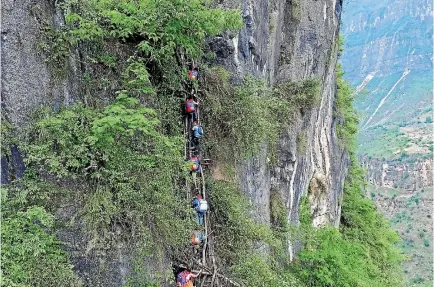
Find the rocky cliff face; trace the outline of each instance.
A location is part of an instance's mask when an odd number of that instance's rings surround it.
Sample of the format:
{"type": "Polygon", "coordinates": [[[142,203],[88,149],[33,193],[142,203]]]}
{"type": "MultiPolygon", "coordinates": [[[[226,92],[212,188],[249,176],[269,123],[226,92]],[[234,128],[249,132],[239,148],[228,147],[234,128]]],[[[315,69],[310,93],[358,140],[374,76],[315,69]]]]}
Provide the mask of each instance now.
{"type": "Polygon", "coordinates": [[[14,125],[19,126],[24,123],[32,110],[43,105],[49,105],[54,106],[67,105],[73,102],[77,95],[78,73],[74,55],[69,60],[70,67],[65,78],[57,81],[45,62],[39,46],[41,41],[40,34],[40,27],[46,22],[56,27],[60,27],[64,22],[62,11],[55,8],[53,1],[39,1],[23,0],[17,1],[9,0],[3,2],[1,7],[2,21],[1,37],[2,45],[1,53],[2,59],[2,107],[6,108],[8,117],[14,125]]]}
{"type": "MultiPolygon", "coordinates": [[[[340,216],[340,202],[345,174],[345,168],[348,162],[346,152],[339,147],[335,132],[336,119],[333,113],[336,93],[335,72],[337,56],[336,39],[338,35],[342,0],[321,0],[315,1],[287,0],[256,1],[244,0],[240,3],[233,1],[220,1],[219,5],[226,7],[237,7],[241,9],[245,27],[236,35],[223,35],[210,40],[210,47],[216,54],[215,64],[223,65],[236,74],[238,79],[247,74],[252,74],[263,79],[272,87],[288,81],[299,81],[312,78],[320,80],[321,100],[319,106],[298,115],[281,134],[278,150],[277,163],[270,163],[267,154],[268,147],[264,145],[259,154],[239,166],[238,177],[243,190],[257,208],[256,217],[260,222],[270,224],[270,190],[278,191],[286,203],[289,221],[297,223],[300,199],[309,192],[314,225],[319,226],[326,224],[338,225],[340,216]]],[[[5,1],[2,6],[2,57],[3,61],[2,86],[2,103],[13,124],[20,126],[25,121],[30,111],[39,106],[47,104],[55,107],[73,102],[76,97],[79,83],[78,53],[70,59],[68,76],[62,81],[55,81],[37,47],[39,42],[37,28],[41,19],[49,19],[56,27],[63,24],[62,12],[54,8],[53,1],[39,1],[21,0],[17,1],[5,1]]],[[[58,235],[70,245],[72,257],[77,269],[89,284],[96,286],[119,286],[123,282],[128,264],[128,252],[120,245],[107,254],[87,254],[83,248],[86,237],[80,235],[80,226],[58,235]]],[[[73,211],[66,207],[57,214],[62,217],[73,211]]]]}
{"type": "Polygon", "coordinates": [[[375,159],[362,158],[361,163],[367,173],[367,177],[369,182],[378,187],[395,188],[403,189],[412,191],[431,186],[433,181],[432,174],[433,160],[431,159],[413,162],[399,161],[383,161],[375,159]]]}
{"type": "MultiPolygon", "coordinates": [[[[341,197],[346,163],[346,154],[339,148],[334,131],[335,120],[333,116],[333,110],[335,95],[335,66],[337,57],[336,38],[338,34],[342,1],[275,1],[242,1],[242,12],[246,26],[237,36],[213,39],[211,46],[218,56],[215,64],[222,64],[240,76],[250,73],[265,79],[273,87],[287,81],[299,81],[311,78],[319,79],[321,83],[321,105],[293,121],[286,130],[282,131],[278,151],[278,161],[276,165],[268,165],[267,146],[254,159],[246,161],[239,169],[239,178],[244,191],[258,207],[257,218],[264,223],[269,223],[270,219],[269,204],[270,190],[274,189],[279,191],[286,203],[289,221],[297,222],[300,198],[311,189],[310,198],[315,226],[319,226],[328,223],[335,225],[339,223],[340,208],[337,200],[341,197]],[[302,133],[306,134],[303,141],[296,141],[302,133]]],[[[220,5],[230,6],[229,0],[220,5]]]]}

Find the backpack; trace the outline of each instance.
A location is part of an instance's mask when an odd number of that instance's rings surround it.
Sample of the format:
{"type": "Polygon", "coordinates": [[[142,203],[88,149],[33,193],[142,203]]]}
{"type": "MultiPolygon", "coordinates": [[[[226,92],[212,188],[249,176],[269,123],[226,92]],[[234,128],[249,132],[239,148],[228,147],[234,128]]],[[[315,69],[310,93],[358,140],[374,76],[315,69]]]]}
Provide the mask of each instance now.
{"type": "Polygon", "coordinates": [[[177,283],[181,283],[181,285],[182,287],[193,286],[191,280],[187,282],[187,277],[190,272],[186,270],[181,272],[177,275],[177,283]]]}
{"type": "Polygon", "coordinates": [[[199,167],[197,163],[198,162],[193,162],[190,166],[190,171],[195,171],[199,169],[199,167]]]}
{"type": "Polygon", "coordinates": [[[197,209],[199,205],[200,201],[199,199],[195,197],[196,198],[193,198],[191,205],[191,207],[197,209]]]}
{"type": "Polygon", "coordinates": [[[189,165],[190,171],[198,171],[199,169],[199,162],[198,158],[194,157],[193,157],[191,158],[190,159],[190,167],[189,165]]]}
{"type": "Polygon", "coordinates": [[[200,244],[201,241],[199,237],[196,233],[193,233],[192,238],[192,243],[193,245],[197,245],[200,244]]]}
{"type": "Polygon", "coordinates": [[[206,212],[208,209],[208,204],[206,200],[202,199],[199,202],[198,211],[202,212],[206,212]]]}
{"type": "Polygon", "coordinates": [[[193,79],[197,79],[198,77],[198,71],[197,70],[193,70],[192,73],[192,77],[193,79]]]}
{"type": "Polygon", "coordinates": [[[193,127],[193,131],[194,135],[195,138],[199,138],[202,137],[203,133],[203,131],[202,127],[201,127],[198,125],[197,125],[193,127]]]}
{"type": "Polygon", "coordinates": [[[191,101],[187,100],[185,104],[186,110],[189,114],[190,113],[195,111],[195,106],[193,102],[194,101],[191,101]]]}

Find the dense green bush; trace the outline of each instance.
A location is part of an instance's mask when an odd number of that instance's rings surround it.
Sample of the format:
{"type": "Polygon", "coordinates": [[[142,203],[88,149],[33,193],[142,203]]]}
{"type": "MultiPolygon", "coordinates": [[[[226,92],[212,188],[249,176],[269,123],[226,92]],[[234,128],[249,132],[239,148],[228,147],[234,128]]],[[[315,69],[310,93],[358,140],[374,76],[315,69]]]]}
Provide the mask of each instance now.
{"type": "MultiPolygon", "coordinates": [[[[290,271],[285,264],[280,264],[276,261],[283,252],[282,247],[286,242],[268,227],[264,225],[256,223],[251,217],[249,210],[253,210],[251,206],[236,184],[228,182],[208,180],[208,192],[213,212],[211,216],[212,220],[212,230],[217,234],[214,246],[222,267],[232,274],[241,282],[247,286],[262,286],[271,287],[278,286],[291,287],[295,286],[302,287],[303,285],[290,271]],[[274,251],[275,256],[263,253],[271,247],[274,251]],[[260,247],[265,251],[258,253],[258,247],[260,247]]],[[[284,220],[282,214],[276,215],[280,220],[284,220]]],[[[280,207],[276,207],[279,214],[283,211],[280,207]]],[[[285,232],[285,231],[279,228],[279,232],[285,232]]],[[[275,201],[279,205],[277,197],[275,201]]],[[[285,224],[281,222],[278,224],[285,224]]]]}
{"type": "Polygon", "coordinates": [[[229,73],[220,67],[203,70],[205,98],[206,106],[202,108],[204,126],[214,132],[206,139],[214,158],[223,161],[231,161],[250,156],[256,153],[261,145],[266,141],[271,157],[275,149],[276,143],[282,128],[289,123],[290,118],[299,116],[300,111],[304,111],[318,105],[320,97],[319,90],[319,82],[313,79],[295,83],[290,81],[273,90],[267,88],[263,82],[247,77],[239,87],[233,87],[229,81],[229,73]]]}
{"type": "Polygon", "coordinates": [[[344,188],[344,196],[342,208],[341,227],[341,231],[344,237],[349,240],[363,246],[367,259],[369,276],[373,279],[375,284],[383,284],[375,286],[399,286],[401,283],[400,265],[403,260],[403,256],[395,244],[401,240],[396,232],[390,229],[390,224],[377,210],[373,202],[363,196],[363,190],[365,183],[364,174],[362,169],[357,163],[353,155],[351,159],[352,163],[344,188]]]}
{"type": "Polygon", "coordinates": [[[209,180],[208,183],[208,192],[213,211],[212,216],[213,227],[220,238],[214,245],[219,256],[225,263],[225,265],[230,266],[243,259],[243,256],[249,254],[257,241],[264,241],[274,246],[278,243],[272,232],[267,226],[256,223],[249,215],[250,206],[238,187],[233,183],[209,180]]]}
{"type": "Polygon", "coordinates": [[[354,106],[355,92],[347,81],[343,78],[344,72],[340,63],[338,63],[336,69],[337,92],[336,105],[336,114],[341,120],[340,124],[338,124],[336,128],[338,136],[342,143],[350,149],[355,149],[355,138],[358,130],[359,120],[359,114],[354,106]]]}
{"type": "Polygon", "coordinates": [[[346,183],[342,211],[341,228],[325,227],[318,229],[313,228],[311,224],[310,210],[306,196],[302,201],[300,207],[300,226],[290,232],[290,240],[303,242],[303,250],[298,254],[295,264],[289,267],[301,281],[308,286],[401,286],[402,282],[400,275],[400,264],[403,258],[395,244],[399,239],[396,233],[390,230],[387,222],[376,210],[372,202],[364,198],[360,189],[363,183],[363,177],[359,173],[362,169],[352,167],[349,179],[346,183]]]}
{"type": "MultiPolygon", "coordinates": [[[[63,286],[82,286],[82,284],[73,272],[72,267],[65,252],[59,246],[60,242],[55,239],[54,232],[54,216],[46,212],[43,207],[35,206],[30,206],[25,211],[11,212],[2,212],[1,240],[2,244],[1,255],[1,286],[16,287],[44,286],[48,287],[63,286]]],[[[6,191],[2,190],[2,209],[8,209],[8,201],[5,201],[6,197],[6,191]]]]}
{"type": "Polygon", "coordinates": [[[165,242],[170,245],[183,242],[182,236],[175,236],[168,225],[188,225],[180,215],[187,216],[180,203],[182,187],[176,184],[182,173],[184,165],[182,159],[182,139],[178,137],[170,137],[163,135],[159,129],[159,123],[154,110],[139,105],[137,100],[121,92],[116,102],[101,110],[88,108],[78,104],[57,113],[48,110],[44,111],[29,132],[31,137],[25,149],[27,153],[27,164],[31,166],[42,167],[58,178],[64,178],[83,183],[81,192],[83,197],[84,206],[81,212],[87,222],[87,226],[96,239],[104,241],[115,221],[129,226],[131,236],[147,238],[147,232],[151,231],[149,227],[151,222],[154,230],[153,236],[166,238],[165,242]],[[178,203],[172,199],[177,198],[178,203]]]}

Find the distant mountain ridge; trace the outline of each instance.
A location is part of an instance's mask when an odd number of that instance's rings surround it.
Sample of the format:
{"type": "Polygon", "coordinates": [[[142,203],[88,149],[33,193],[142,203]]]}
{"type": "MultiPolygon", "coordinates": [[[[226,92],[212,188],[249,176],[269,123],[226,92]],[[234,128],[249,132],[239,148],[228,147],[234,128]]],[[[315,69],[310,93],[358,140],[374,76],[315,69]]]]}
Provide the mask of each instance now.
{"type": "Polygon", "coordinates": [[[343,9],[342,30],[345,41],[344,51],[341,60],[345,73],[345,77],[355,88],[357,93],[356,106],[361,115],[358,143],[359,160],[365,169],[368,181],[367,196],[371,198],[386,217],[390,219],[392,228],[397,231],[403,240],[399,245],[409,259],[403,266],[406,279],[403,286],[412,286],[424,287],[433,286],[432,265],[433,256],[431,251],[433,242],[432,231],[433,142],[432,137],[433,119],[432,98],[433,90],[433,11],[432,2],[427,0],[350,0],[343,9]]]}
{"type": "Polygon", "coordinates": [[[403,152],[409,154],[430,154],[431,139],[432,103],[433,58],[432,49],[433,15],[432,2],[427,0],[418,1],[414,0],[383,1],[363,0],[348,3],[344,10],[342,30],[345,38],[345,48],[342,58],[342,63],[346,73],[345,77],[354,85],[359,93],[356,105],[362,114],[360,139],[360,154],[386,158],[399,157],[403,152]]]}

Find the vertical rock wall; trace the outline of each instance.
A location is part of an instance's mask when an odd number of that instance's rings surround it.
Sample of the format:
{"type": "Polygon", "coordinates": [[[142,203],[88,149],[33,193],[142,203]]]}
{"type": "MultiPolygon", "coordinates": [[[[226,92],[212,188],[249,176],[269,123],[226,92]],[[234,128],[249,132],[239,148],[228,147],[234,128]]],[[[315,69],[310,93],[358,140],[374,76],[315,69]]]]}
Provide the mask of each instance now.
{"type": "Polygon", "coordinates": [[[378,187],[395,188],[399,188],[414,191],[423,188],[433,186],[433,159],[418,160],[413,162],[406,160],[383,160],[372,158],[364,157],[360,159],[362,165],[366,171],[366,176],[369,182],[378,187]]]}
{"type": "MultiPolygon", "coordinates": [[[[321,81],[321,102],[319,106],[307,112],[290,123],[287,129],[283,130],[279,143],[277,164],[268,163],[266,145],[255,158],[245,162],[239,169],[239,175],[241,186],[260,212],[255,212],[258,221],[268,224],[270,220],[270,190],[274,189],[279,191],[288,209],[288,219],[293,222],[298,222],[298,209],[301,196],[306,195],[309,188],[314,225],[319,226],[329,223],[338,226],[340,214],[339,198],[341,198],[347,160],[346,153],[339,147],[335,132],[334,104],[336,93],[335,72],[337,56],[336,38],[339,32],[339,24],[342,1],[327,0],[309,1],[303,0],[283,1],[285,0],[263,1],[243,0],[241,4],[245,27],[237,36],[227,37],[219,37],[213,40],[211,46],[217,54],[216,64],[222,64],[240,77],[248,73],[264,79],[268,84],[275,86],[287,81],[301,81],[306,79],[315,78],[321,81]],[[297,142],[297,136],[304,133],[304,143],[297,142]]],[[[229,7],[233,1],[223,1],[220,5],[229,7]]]]}
{"type": "Polygon", "coordinates": [[[22,126],[30,114],[34,109],[43,105],[57,106],[71,103],[76,97],[78,81],[74,55],[70,58],[68,71],[64,77],[57,78],[51,72],[44,60],[45,58],[41,51],[40,44],[42,40],[39,30],[42,24],[57,27],[62,26],[64,22],[62,12],[54,7],[54,1],[10,0],[4,0],[1,6],[1,40],[2,88],[2,107],[6,109],[10,121],[17,127],[22,126]]]}
{"type": "MultiPolygon", "coordinates": [[[[54,1],[4,0],[1,6],[1,98],[2,120],[7,120],[16,128],[23,127],[32,112],[39,107],[48,105],[55,107],[72,103],[77,96],[78,82],[79,84],[75,55],[71,55],[67,64],[67,74],[61,77],[56,77],[50,70],[45,61],[47,55],[43,56],[40,44],[42,40],[40,30],[43,25],[54,27],[60,27],[64,22],[62,12],[54,7],[54,1]]],[[[1,180],[2,184],[8,183],[12,178],[21,177],[24,171],[24,164],[17,146],[13,145],[9,147],[3,146],[2,149],[10,149],[10,157],[2,157],[1,164],[2,175],[1,180]]]]}

